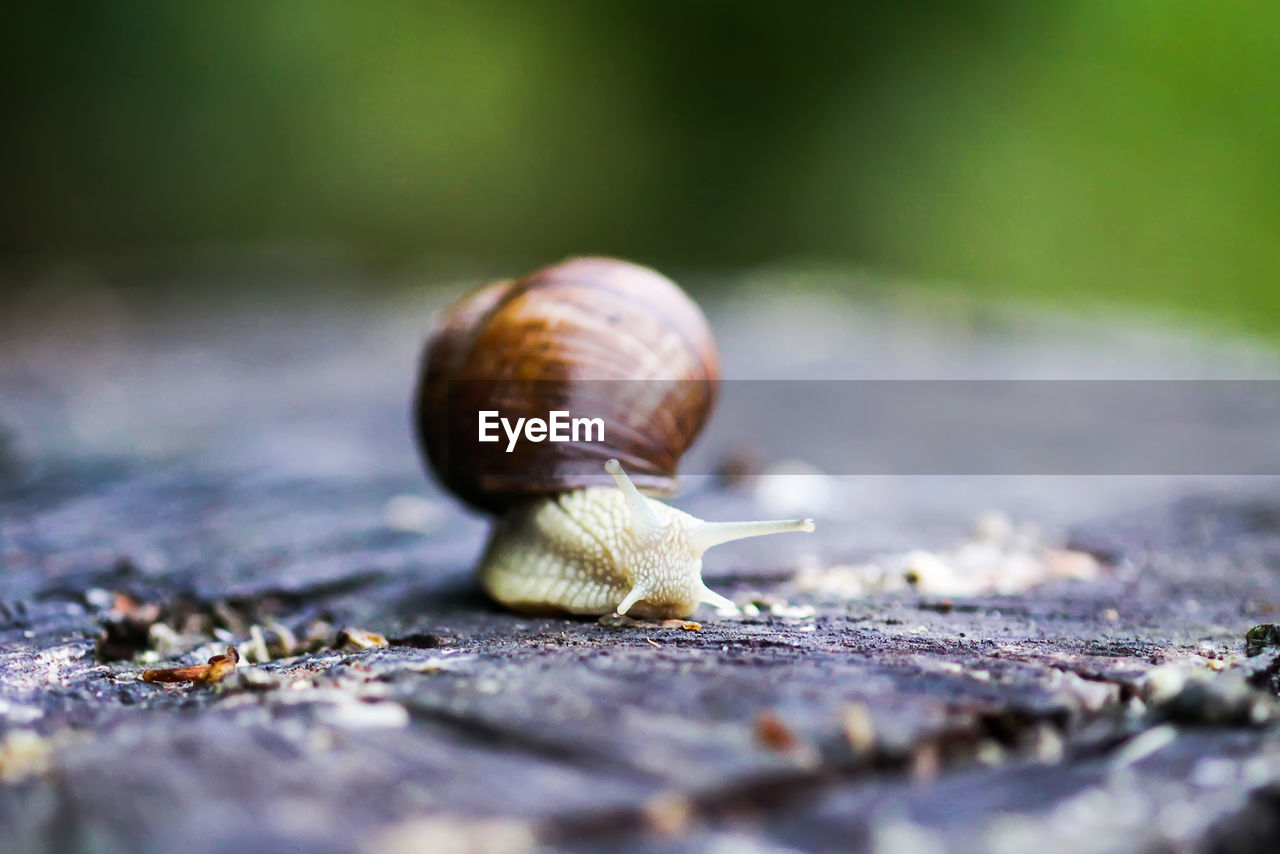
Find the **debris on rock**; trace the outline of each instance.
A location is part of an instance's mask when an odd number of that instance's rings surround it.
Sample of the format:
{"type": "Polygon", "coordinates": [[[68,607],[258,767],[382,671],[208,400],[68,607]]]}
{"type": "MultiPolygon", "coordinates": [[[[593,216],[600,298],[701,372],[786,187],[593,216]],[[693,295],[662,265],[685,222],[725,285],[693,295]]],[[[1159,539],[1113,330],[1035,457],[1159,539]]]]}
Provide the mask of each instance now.
{"type": "Polygon", "coordinates": [[[415,854],[425,851],[452,853],[479,852],[486,854],[522,854],[537,848],[537,834],[534,826],[524,820],[500,818],[464,819],[455,817],[440,816],[407,821],[390,827],[377,834],[361,850],[367,854],[415,854]]]}
{"type": "Polygon", "coordinates": [[[772,711],[767,711],[760,714],[756,719],[754,727],[757,741],[763,746],[775,751],[784,752],[791,750],[798,746],[799,740],[776,712],[772,711]]]}
{"type": "Polygon", "coordinates": [[[861,702],[852,702],[845,705],[841,714],[843,734],[848,745],[855,757],[864,758],[872,754],[876,746],[875,722],[867,705],[861,702]]]}
{"type": "Polygon", "coordinates": [[[756,742],[763,747],[790,760],[797,765],[808,768],[817,767],[820,763],[820,756],[815,746],[802,739],[782,718],[776,711],[769,709],[757,714],[753,726],[756,742]]]}
{"type": "Polygon", "coordinates": [[[383,635],[370,631],[347,626],[338,633],[336,644],[337,648],[346,652],[353,652],[371,649],[385,648],[390,645],[388,641],[383,635]]]}
{"type": "Polygon", "coordinates": [[[1268,623],[1256,625],[1247,631],[1245,637],[1245,656],[1254,657],[1259,655],[1269,648],[1280,648],[1280,624],[1268,623]]]}
{"type": "Polygon", "coordinates": [[[652,831],[661,836],[669,838],[679,837],[688,832],[694,820],[695,806],[687,797],[678,792],[663,791],[655,795],[643,804],[641,810],[645,823],[652,831]]]}
{"type": "Polygon", "coordinates": [[[615,613],[600,616],[597,621],[601,626],[612,628],[625,628],[652,627],[656,626],[663,629],[676,629],[688,631],[696,631],[701,630],[702,626],[701,622],[683,619],[671,619],[659,620],[633,617],[615,613]]]}
{"type": "Polygon", "coordinates": [[[695,621],[679,619],[670,619],[662,621],[661,627],[665,629],[678,629],[688,631],[698,631],[702,629],[702,624],[695,621]]]}
{"type": "Polygon", "coordinates": [[[816,611],[812,605],[792,603],[783,598],[769,595],[757,594],[740,608],[740,615],[749,618],[753,618],[763,615],[785,619],[806,620],[814,618],[816,611]]]}
{"type": "Polygon", "coordinates": [[[53,741],[29,729],[13,729],[0,742],[0,783],[15,783],[44,773],[48,770],[50,755],[53,749],[53,741]]]}
{"type": "Polygon", "coordinates": [[[1275,719],[1280,711],[1274,698],[1251,686],[1243,673],[1235,671],[1216,672],[1207,668],[1194,668],[1179,664],[1167,664],[1155,668],[1147,674],[1142,684],[1145,691],[1145,699],[1155,720],[1189,724],[1220,725],[1263,725],[1275,719]]]}
{"type": "Polygon", "coordinates": [[[1099,578],[1103,566],[1093,554],[1050,544],[1037,525],[1016,526],[1001,514],[985,514],[970,538],[945,551],[914,550],[906,553],[884,555],[864,564],[806,567],[795,576],[794,586],[803,593],[854,598],[874,592],[902,592],[909,591],[938,596],[970,596],[988,593],[1017,594],[1049,582],[1063,580],[1090,581],[1099,578]]]}
{"type": "Polygon", "coordinates": [[[142,651],[151,647],[153,626],[161,619],[162,611],[158,603],[141,601],[128,594],[95,588],[86,592],[85,599],[90,606],[105,607],[106,611],[100,617],[102,629],[95,641],[95,652],[98,661],[104,662],[130,659],[142,651]]]}
{"type": "Polygon", "coordinates": [[[236,647],[228,646],[225,653],[208,658],[208,664],[166,669],[146,669],[141,674],[142,681],[153,683],[170,683],[191,682],[197,685],[208,685],[220,682],[236,670],[240,657],[236,647]]]}

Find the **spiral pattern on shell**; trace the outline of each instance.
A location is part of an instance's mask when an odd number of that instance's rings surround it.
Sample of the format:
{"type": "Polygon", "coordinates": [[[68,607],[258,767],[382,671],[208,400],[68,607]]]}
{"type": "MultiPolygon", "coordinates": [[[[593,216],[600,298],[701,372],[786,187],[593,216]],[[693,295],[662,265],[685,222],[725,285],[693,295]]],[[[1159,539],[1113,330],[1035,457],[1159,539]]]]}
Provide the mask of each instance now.
{"type": "Polygon", "coordinates": [[[603,462],[616,457],[641,489],[660,494],[674,491],[677,462],[697,437],[713,408],[719,376],[718,358],[712,333],[701,310],[674,282],[651,269],[616,259],[590,257],[567,260],[518,279],[491,283],[444,310],[424,352],[415,403],[416,434],[429,465],[448,489],[473,507],[497,512],[537,497],[600,484],[603,462]],[[496,409],[506,418],[546,418],[551,410],[564,410],[576,417],[601,417],[606,425],[604,442],[520,442],[508,453],[504,443],[484,444],[477,442],[477,412],[496,409]]]}

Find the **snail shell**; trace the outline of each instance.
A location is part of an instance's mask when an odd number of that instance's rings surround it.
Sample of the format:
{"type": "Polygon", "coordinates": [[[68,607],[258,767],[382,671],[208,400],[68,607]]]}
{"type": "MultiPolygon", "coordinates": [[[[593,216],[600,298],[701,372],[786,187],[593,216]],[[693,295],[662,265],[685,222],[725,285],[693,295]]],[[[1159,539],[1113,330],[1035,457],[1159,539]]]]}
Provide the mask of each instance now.
{"type": "Polygon", "coordinates": [[[578,258],[555,265],[522,278],[490,284],[446,310],[427,346],[416,403],[417,429],[428,460],[442,483],[462,500],[479,509],[498,511],[543,496],[600,483],[604,461],[617,457],[640,487],[659,495],[675,492],[677,462],[699,434],[713,407],[719,376],[718,358],[712,334],[702,312],[674,282],[646,267],[607,258],[578,258]],[[477,443],[477,411],[497,410],[510,419],[546,416],[552,410],[567,410],[577,417],[601,417],[606,426],[604,443],[520,443],[508,454],[503,444],[477,443]]]}
{"type": "Polygon", "coordinates": [[[580,258],[563,262],[520,279],[493,283],[446,309],[426,346],[415,404],[417,435],[428,463],[444,485],[467,504],[499,514],[477,571],[483,586],[497,600],[520,611],[685,617],[701,603],[732,609],[732,602],[708,589],[701,578],[703,551],[719,543],[762,534],[813,529],[812,520],[738,523],[706,523],[639,492],[674,492],[677,462],[702,429],[714,403],[719,370],[714,340],[702,312],[676,284],[650,269],[608,258],[580,258]],[[490,444],[477,441],[478,413],[496,409],[504,418],[545,417],[554,409],[603,420],[605,438],[599,442],[490,444]]]}

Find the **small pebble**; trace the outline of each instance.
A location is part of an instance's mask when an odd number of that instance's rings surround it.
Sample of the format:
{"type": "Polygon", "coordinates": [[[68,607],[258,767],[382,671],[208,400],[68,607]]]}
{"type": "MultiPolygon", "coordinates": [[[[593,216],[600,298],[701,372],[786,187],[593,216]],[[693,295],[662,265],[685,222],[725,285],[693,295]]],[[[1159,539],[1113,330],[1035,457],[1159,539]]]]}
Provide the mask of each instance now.
{"type": "Polygon", "coordinates": [[[684,835],[692,824],[694,805],[688,798],[677,792],[661,792],[642,804],[642,811],[646,824],[657,834],[667,837],[678,837],[684,835]]]}
{"type": "Polygon", "coordinates": [[[350,652],[372,649],[386,648],[390,644],[385,637],[378,633],[351,627],[346,627],[339,632],[336,641],[337,647],[343,651],[350,652]]]}
{"type": "Polygon", "coordinates": [[[697,631],[701,630],[702,626],[700,622],[678,619],[669,619],[662,622],[662,628],[667,629],[678,629],[688,631],[697,631]]]}
{"type": "Polygon", "coordinates": [[[1254,657],[1263,653],[1267,648],[1280,647],[1280,624],[1268,623],[1257,625],[1248,630],[1245,635],[1245,654],[1249,657],[1254,657]]]}
{"type": "Polygon", "coordinates": [[[856,756],[864,757],[872,753],[876,745],[876,734],[874,720],[866,703],[855,702],[844,705],[841,716],[842,729],[847,743],[856,756]]]}

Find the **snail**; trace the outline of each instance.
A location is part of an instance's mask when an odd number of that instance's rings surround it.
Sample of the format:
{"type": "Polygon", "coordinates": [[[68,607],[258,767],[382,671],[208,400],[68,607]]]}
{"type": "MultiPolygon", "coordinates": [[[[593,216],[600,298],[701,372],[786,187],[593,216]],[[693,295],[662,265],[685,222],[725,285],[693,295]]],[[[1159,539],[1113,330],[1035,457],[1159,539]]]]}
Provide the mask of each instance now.
{"type": "Polygon", "coordinates": [[[414,405],[417,439],[429,467],[446,488],[471,507],[497,514],[477,571],[480,583],[493,600],[525,613],[616,614],[663,619],[689,617],[701,603],[732,611],[734,603],[709,589],[702,579],[702,553],[720,543],[767,534],[815,529],[811,519],[758,522],[705,522],[643,493],[666,496],[675,491],[677,463],[709,418],[718,388],[719,366],[714,340],[702,311],[673,281],[648,268],[609,258],[573,258],[521,278],[493,283],[459,300],[441,314],[424,350],[414,405]],[[559,411],[604,426],[597,440],[559,441],[547,434],[545,418],[559,411]],[[485,419],[500,416],[508,436],[481,441],[485,419]],[[542,430],[526,428],[523,443],[509,426],[538,420],[542,430]]]}

